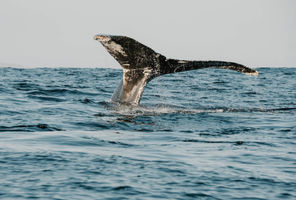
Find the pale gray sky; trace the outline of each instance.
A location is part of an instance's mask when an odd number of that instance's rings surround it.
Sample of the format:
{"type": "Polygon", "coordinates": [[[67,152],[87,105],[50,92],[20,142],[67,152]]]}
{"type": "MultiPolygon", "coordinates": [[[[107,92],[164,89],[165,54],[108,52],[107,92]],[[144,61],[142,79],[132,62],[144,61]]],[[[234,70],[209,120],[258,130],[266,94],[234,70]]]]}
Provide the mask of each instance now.
{"type": "Polygon", "coordinates": [[[20,65],[26,67],[111,67],[120,68],[118,64],[97,41],[93,40],[93,36],[98,33],[125,35],[133,38],[170,58],[176,58],[194,60],[222,60],[238,62],[251,67],[296,67],[296,0],[184,0],[180,1],[166,0],[126,0],[122,1],[106,0],[0,0],[0,66],[12,65],[20,65]]]}

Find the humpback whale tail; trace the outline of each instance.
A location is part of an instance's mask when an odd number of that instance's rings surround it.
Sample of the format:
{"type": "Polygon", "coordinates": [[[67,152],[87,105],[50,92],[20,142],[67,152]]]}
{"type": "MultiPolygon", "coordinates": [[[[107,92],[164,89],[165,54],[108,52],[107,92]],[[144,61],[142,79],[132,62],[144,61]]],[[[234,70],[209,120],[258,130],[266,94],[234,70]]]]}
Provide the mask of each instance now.
{"type": "Polygon", "coordinates": [[[154,51],[150,48],[142,44],[131,38],[124,36],[102,35],[95,35],[94,39],[99,41],[107,50],[119,63],[123,68],[123,77],[119,85],[113,94],[111,101],[127,104],[138,105],[144,90],[145,85],[154,78],[161,75],[192,70],[207,68],[220,68],[233,70],[251,75],[258,75],[257,71],[249,68],[237,63],[221,61],[188,61],[184,60],[168,59],[164,56],[154,51]]]}

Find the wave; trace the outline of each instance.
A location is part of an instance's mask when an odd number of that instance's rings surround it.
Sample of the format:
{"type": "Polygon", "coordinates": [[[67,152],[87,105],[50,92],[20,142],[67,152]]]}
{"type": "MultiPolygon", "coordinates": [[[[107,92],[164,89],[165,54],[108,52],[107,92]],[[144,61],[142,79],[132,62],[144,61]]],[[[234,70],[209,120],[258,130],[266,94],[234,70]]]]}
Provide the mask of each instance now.
{"type": "Polygon", "coordinates": [[[89,95],[94,96],[92,95],[97,95],[97,93],[87,92],[76,89],[56,88],[54,89],[40,89],[32,91],[27,93],[29,95],[64,95],[68,94],[79,95],[89,95]]]}
{"type": "Polygon", "coordinates": [[[0,131],[3,132],[19,131],[26,132],[44,131],[62,131],[62,129],[48,125],[49,124],[37,124],[35,125],[25,125],[7,126],[0,126],[0,131]]]}
{"type": "Polygon", "coordinates": [[[271,143],[264,142],[258,141],[233,141],[217,140],[209,140],[193,139],[184,139],[180,141],[182,142],[197,143],[205,143],[222,144],[222,143],[225,144],[244,145],[251,146],[257,145],[261,145],[270,146],[274,147],[275,145],[271,143]]]}
{"type": "Polygon", "coordinates": [[[296,108],[292,107],[285,107],[283,108],[237,108],[239,109],[233,108],[223,108],[224,112],[254,112],[270,113],[283,112],[291,112],[296,111],[296,108]]]}
{"type": "Polygon", "coordinates": [[[48,96],[34,95],[28,95],[29,98],[33,99],[37,99],[43,101],[47,101],[62,102],[67,100],[64,98],[52,97],[48,96]]]}
{"type": "MultiPolygon", "coordinates": [[[[114,115],[123,115],[140,116],[138,115],[150,116],[166,114],[187,114],[210,113],[252,113],[256,112],[263,113],[275,113],[288,112],[292,112],[296,111],[295,107],[272,108],[234,108],[222,107],[206,108],[200,107],[202,108],[187,108],[179,106],[167,104],[146,105],[136,106],[132,106],[119,104],[115,104],[106,102],[101,102],[99,103],[109,110],[112,110],[114,115]]],[[[98,116],[103,114],[101,112],[98,116]]]]}

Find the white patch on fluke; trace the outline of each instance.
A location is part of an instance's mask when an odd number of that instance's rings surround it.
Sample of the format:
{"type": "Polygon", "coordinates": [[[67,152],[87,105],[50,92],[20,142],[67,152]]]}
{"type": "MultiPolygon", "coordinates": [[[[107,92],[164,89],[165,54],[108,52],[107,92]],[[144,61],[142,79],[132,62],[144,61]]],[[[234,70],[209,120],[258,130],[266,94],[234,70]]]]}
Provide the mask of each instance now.
{"type": "Polygon", "coordinates": [[[115,42],[110,39],[112,39],[111,36],[107,35],[103,35],[102,34],[98,35],[95,35],[94,38],[95,40],[99,40],[103,45],[104,46],[111,52],[118,53],[124,56],[128,56],[127,55],[123,49],[123,47],[115,42]]]}
{"type": "Polygon", "coordinates": [[[122,66],[123,68],[128,67],[131,65],[127,63],[126,64],[122,64],[122,66]]]}
{"type": "Polygon", "coordinates": [[[114,51],[119,53],[123,55],[123,56],[127,56],[127,55],[123,49],[121,45],[118,44],[113,41],[112,41],[106,45],[108,46],[108,47],[114,51]]]}

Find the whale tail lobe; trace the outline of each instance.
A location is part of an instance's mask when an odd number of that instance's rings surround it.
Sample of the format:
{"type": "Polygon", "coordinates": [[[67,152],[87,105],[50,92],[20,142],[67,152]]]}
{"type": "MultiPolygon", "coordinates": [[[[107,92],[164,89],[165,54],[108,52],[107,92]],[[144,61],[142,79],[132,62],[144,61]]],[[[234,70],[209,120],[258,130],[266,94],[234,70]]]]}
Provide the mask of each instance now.
{"type": "Polygon", "coordinates": [[[228,69],[251,75],[258,75],[257,71],[249,68],[237,63],[221,61],[188,61],[184,60],[168,59],[164,56],[156,52],[150,48],[142,44],[131,38],[124,36],[102,35],[97,35],[93,38],[99,41],[107,50],[119,63],[123,68],[123,76],[122,80],[112,96],[111,101],[120,103],[137,105],[140,101],[145,86],[149,81],[158,76],[166,74],[186,71],[207,68],[219,68],[228,69]]]}

